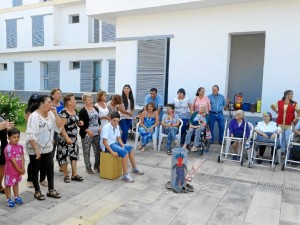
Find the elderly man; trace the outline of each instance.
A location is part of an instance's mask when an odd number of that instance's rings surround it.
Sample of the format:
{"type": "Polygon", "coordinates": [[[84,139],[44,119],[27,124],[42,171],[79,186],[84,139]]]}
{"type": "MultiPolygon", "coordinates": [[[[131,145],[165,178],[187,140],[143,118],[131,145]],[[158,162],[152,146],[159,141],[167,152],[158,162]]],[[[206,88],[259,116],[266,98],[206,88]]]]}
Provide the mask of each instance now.
{"type": "Polygon", "coordinates": [[[223,111],[224,109],[227,105],[228,104],[223,95],[219,94],[219,86],[217,85],[213,85],[212,88],[212,95],[211,93],[208,97],[210,100],[211,107],[211,111],[209,111],[210,128],[212,135],[211,143],[215,142],[214,141],[214,126],[216,121],[217,121],[219,130],[219,139],[218,137],[219,144],[222,144],[223,137],[224,131],[224,125],[225,127],[223,111]]]}

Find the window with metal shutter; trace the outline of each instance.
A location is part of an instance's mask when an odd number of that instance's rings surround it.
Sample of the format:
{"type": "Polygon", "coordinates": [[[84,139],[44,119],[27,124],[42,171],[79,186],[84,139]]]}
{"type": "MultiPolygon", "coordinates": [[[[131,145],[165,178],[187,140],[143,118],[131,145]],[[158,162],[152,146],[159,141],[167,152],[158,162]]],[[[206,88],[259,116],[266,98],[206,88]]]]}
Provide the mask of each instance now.
{"type": "Polygon", "coordinates": [[[33,16],[32,19],[32,46],[43,46],[44,44],[44,16],[33,16]]]}
{"type": "Polygon", "coordinates": [[[80,91],[83,92],[91,92],[93,88],[93,66],[92,61],[81,61],[80,74],[80,91]]]}
{"type": "Polygon", "coordinates": [[[14,89],[17,90],[24,90],[24,82],[25,84],[24,77],[24,62],[15,62],[14,65],[14,89]]]}
{"type": "Polygon", "coordinates": [[[22,0],[13,0],[12,3],[13,8],[14,7],[18,6],[22,6],[22,0]]]}
{"type": "Polygon", "coordinates": [[[51,90],[51,89],[60,87],[60,62],[48,62],[48,75],[49,79],[48,84],[48,89],[51,90]]]}
{"type": "Polygon", "coordinates": [[[137,74],[136,105],[144,105],[145,98],[151,88],[157,88],[158,92],[164,99],[165,95],[166,75],[166,70],[167,40],[165,39],[156,39],[152,40],[142,40],[138,41],[138,57],[137,74]]]}
{"type": "Polygon", "coordinates": [[[99,20],[95,19],[94,19],[94,43],[99,43],[100,37],[100,33],[99,28],[100,30],[99,25],[99,20]]]}
{"type": "Polygon", "coordinates": [[[16,48],[17,46],[17,20],[15,19],[9,19],[11,20],[6,20],[6,34],[7,44],[7,48],[16,48]]]}
{"type": "Polygon", "coordinates": [[[115,93],[115,76],[116,68],[116,64],[115,60],[109,60],[109,71],[108,76],[109,74],[108,81],[108,92],[111,93],[115,93]]]}
{"type": "Polygon", "coordinates": [[[115,41],[116,35],[116,30],[115,25],[107,23],[107,22],[102,21],[102,42],[111,42],[115,41]]]}

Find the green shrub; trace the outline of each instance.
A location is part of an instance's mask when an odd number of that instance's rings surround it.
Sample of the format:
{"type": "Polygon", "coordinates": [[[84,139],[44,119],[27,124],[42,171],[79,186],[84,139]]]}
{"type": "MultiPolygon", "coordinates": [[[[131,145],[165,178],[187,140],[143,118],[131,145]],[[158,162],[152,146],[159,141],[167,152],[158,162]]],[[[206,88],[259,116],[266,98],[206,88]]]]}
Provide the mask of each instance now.
{"type": "Polygon", "coordinates": [[[6,120],[14,122],[16,124],[21,124],[25,122],[24,113],[24,112],[26,105],[22,103],[19,102],[19,97],[15,97],[15,93],[14,92],[10,92],[10,93],[4,95],[0,93],[0,116],[4,118],[6,120]]]}

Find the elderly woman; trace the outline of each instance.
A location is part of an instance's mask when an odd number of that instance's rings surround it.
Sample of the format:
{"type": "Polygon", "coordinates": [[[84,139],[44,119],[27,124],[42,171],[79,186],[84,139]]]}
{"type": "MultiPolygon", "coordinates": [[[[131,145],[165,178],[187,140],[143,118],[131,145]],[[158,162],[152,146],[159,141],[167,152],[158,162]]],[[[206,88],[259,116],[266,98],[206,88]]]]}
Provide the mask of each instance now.
{"type": "MultiPolygon", "coordinates": [[[[257,134],[256,141],[263,142],[267,142],[274,143],[277,134],[281,133],[281,128],[277,126],[277,124],[276,123],[272,121],[272,114],[269,112],[264,112],[263,115],[263,121],[258,122],[258,123],[256,127],[256,132],[257,134]]],[[[262,159],[266,148],[266,145],[259,145],[255,147],[257,147],[259,151],[258,152],[258,156],[262,159]]],[[[280,163],[281,153],[279,140],[277,141],[278,159],[278,163],[280,163]]],[[[273,151],[274,147],[272,147],[272,153],[273,155],[273,151]]],[[[257,162],[260,163],[260,161],[257,162]]]]}
{"type": "Polygon", "coordinates": [[[155,130],[155,128],[159,123],[159,119],[158,114],[155,108],[155,104],[152,102],[151,102],[146,105],[146,111],[143,111],[140,118],[140,123],[138,132],[139,132],[141,137],[142,145],[140,150],[143,151],[146,144],[152,141],[152,137],[155,130]]]}
{"type": "Polygon", "coordinates": [[[178,128],[180,124],[180,119],[177,113],[176,115],[174,112],[175,107],[174,104],[168,104],[167,107],[167,113],[163,115],[161,123],[163,128],[162,132],[165,134],[167,134],[167,147],[166,145],[168,155],[171,155],[171,146],[173,140],[178,147],[179,144],[176,138],[176,134],[178,133],[178,128]]]}
{"type": "Polygon", "coordinates": [[[177,97],[174,98],[172,103],[175,105],[175,113],[177,113],[183,122],[181,129],[181,143],[179,144],[184,144],[184,136],[185,136],[188,123],[188,122],[190,118],[190,114],[193,112],[192,103],[191,101],[186,95],[185,89],[181,88],[177,91],[177,97]]]}
{"type": "Polygon", "coordinates": [[[60,164],[64,174],[64,183],[70,183],[70,178],[68,174],[68,163],[71,163],[72,173],[71,180],[76,181],[81,181],[84,179],[77,174],[77,161],[79,158],[79,150],[77,138],[78,129],[77,125],[83,126],[82,121],[79,121],[79,117],[77,112],[75,108],[76,108],[76,102],[75,98],[73,94],[66,94],[63,99],[65,108],[61,111],[59,115],[62,121],[62,129],[61,134],[59,137],[57,148],[59,166],[60,164]]]}
{"type": "Polygon", "coordinates": [[[300,114],[300,108],[297,102],[293,101],[293,91],[291,90],[286,90],[282,99],[275,103],[271,105],[271,109],[276,113],[278,114],[276,122],[280,127],[282,131],[281,146],[283,151],[286,151],[289,136],[290,132],[291,125],[296,122],[295,115],[295,113],[297,113],[299,118],[300,114]]]}
{"type": "Polygon", "coordinates": [[[54,188],[54,168],[52,152],[53,150],[53,138],[55,129],[58,133],[58,130],[61,126],[61,120],[57,113],[55,108],[51,106],[51,100],[49,96],[45,95],[40,95],[37,100],[31,107],[32,112],[29,117],[26,130],[27,140],[29,143],[27,150],[30,158],[30,162],[32,166],[32,179],[34,186],[35,190],[34,197],[39,200],[44,200],[45,196],[41,192],[38,180],[38,176],[40,169],[41,165],[43,165],[45,169],[46,174],[48,181],[48,190],[47,197],[60,198],[61,196],[54,188]]]}
{"type": "Polygon", "coordinates": [[[103,127],[107,124],[108,124],[110,120],[109,111],[109,110],[106,103],[106,99],[107,95],[105,91],[99,91],[96,96],[97,103],[95,105],[98,109],[99,113],[99,117],[101,121],[101,127],[103,127]]]}
{"type": "Polygon", "coordinates": [[[204,87],[200,87],[200,89],[199,87],[196,93],[196,96],[193,102],[193,110],[196,111],[194,112],[199,111],[200,105],[204,104],[206,107],[206,113],[208,113],[211,109],[210,99],[206,96],[205,95],[205,91],[204,87]]]}
{"type": "MultiPolygon", "coordinates": [[[[247,123],[244,119],[244,111],[242,110],[237,110],[235,116],[235,118],[230,121],[229,128],[229,136],[239,138],[243,138],[248,139],[250,134],[250,129],[247,123]],[[244,134],[244,129],[246,129],[245,134],[245,137],[244,134]]],[[[234,154],[238,154],[239,151],[241,146],[240,147],[240,142],[234,141],[234,142],[232,145],[232,153],[234,154]]],[[[233,160],[237,160],[238,159],[237,156],[233,156],[233,160]]]]}
{"type": "Polygon", "coordinates": [[[80,131],[79,133],[81,137],[82,143],[84,161],[87,174],[94,174],[94,171],[92,169],[92,165],[90,161],[90,150],[92,145],[95,157],[95,161],[93,169],[100,172],[100,142],[99,144],[100,138],[100,126],[99,112],[97,107],[93,106],[93,99],[91,94],[83,94],[82,99],[84,106],[79,112],[79,120],[83,121],[83,126],[80,127],[80,131]]]}
{"type": "Polygon", "coordinates": [[[209,124],[209,116],[206,112],[206,105],[202,104],[199,108],[199,111],[193,113],[189,122],[189,129],[187,132],[186,138],[185,139],[185,143],[183,147],[186,148],[191,142],[191,138],[194,133],[195,135],[194,144],[191,150],[192,151],[197,151],[197,147],[199,146],[200,142],[200,136],[201,132],[203,132],[208,124],[209,124]]]}

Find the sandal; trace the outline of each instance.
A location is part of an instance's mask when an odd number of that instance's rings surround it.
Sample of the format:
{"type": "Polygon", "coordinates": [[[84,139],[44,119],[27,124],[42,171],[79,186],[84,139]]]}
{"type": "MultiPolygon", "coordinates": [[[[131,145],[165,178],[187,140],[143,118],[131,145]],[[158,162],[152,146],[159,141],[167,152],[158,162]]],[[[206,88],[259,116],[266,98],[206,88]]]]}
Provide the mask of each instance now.
{"type": "Polygon", "coordinates": [[[57,198],[61,198],[60,192],[59,194],[54,188],[53,190],[52,190],[47,193],[47,197],[57,198]]]}
{"type": "Polygon", "coordinates": [[[193,146],[191,150],[193,152],[198,150],[196,146],[193,146]]]}
{"type": "Polygon", "coordinates": [[[64,177],[64,182],[66,183],[70,183],[70,177],[68,175],[64,177]]]}
{"type": "Polygon", "coordinates": [[[83,181],[83,178],[81,176],[77,175],[71,178],[71,180],[75,181],[79,181],[79,182],[83,181]]]}
{"type": "Polygon", "coordinates": [[[36,198],[38,200],[45,200],[45,196],[40,192],[42,191],[38,191],[34,193],[34,198],[36,198]]]}

